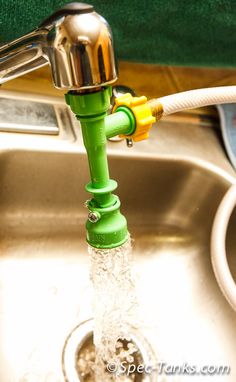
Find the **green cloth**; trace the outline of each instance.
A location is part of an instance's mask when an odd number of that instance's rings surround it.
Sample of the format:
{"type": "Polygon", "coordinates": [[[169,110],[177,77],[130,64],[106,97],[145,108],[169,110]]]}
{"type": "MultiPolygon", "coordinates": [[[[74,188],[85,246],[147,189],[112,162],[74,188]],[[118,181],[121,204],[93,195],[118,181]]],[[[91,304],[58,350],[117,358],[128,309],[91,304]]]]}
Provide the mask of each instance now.
{"type": "MultiPolygon", "coordinates": [[[[161,0],[139,1],[119,0],[115,1],[107,0],[87,1],[94,5],[96,11],[105,17],[112,29],[115,42],[116,53],[119,59],[147,63],[196,66],[227,66],[232,67],[236,65],[236,0],[161,0]]],[[[18,37],[35,28],[45,18],[68,1],[58,0],[0,0],[1,7],[0,26],[0,43],[6,42],[18,37]]]]}

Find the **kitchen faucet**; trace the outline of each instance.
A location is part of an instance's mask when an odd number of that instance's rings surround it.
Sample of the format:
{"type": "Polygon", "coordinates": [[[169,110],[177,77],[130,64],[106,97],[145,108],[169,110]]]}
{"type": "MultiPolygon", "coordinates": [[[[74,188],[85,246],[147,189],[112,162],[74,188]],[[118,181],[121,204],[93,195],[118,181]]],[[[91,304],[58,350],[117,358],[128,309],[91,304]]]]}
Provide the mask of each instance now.
{"type": "Polygon", "coordinates": [[[87,151],[90,171],[91,181],[86,187],[87,191],[93,194],[93,198],[86,203],[89,210],[87,225],[87,240],[90,245],[99,248],[113,248],[124,244],[129,238],[126,219],[120,212],[120,202],[118,197],[112,193],[117,187],[117,182],[109,178],[109,171],[106,150],[106,144],[107,138],[122,134],[135,141],[146,138],[151,125],[155,120],[147,103],[146,97],[133,97],[129,93],[115,100],[114,114],[107,115],[110,108],[111,86],[117,79],[117,75],[111,30],[105,19],[95,12],[92,5],[74,2],[66,5],[44,20],[39,27],[32,32],[5,45],[0,48],[0,84],[48,64],[51,68],[52,77],[55,87],[67,91],[65,95],[66,102],[79,120],[81,125],[84,143],[87,151]]]}
{"type": "Polygon", "coordinates": [[[53,81],[55,88],[69,90],[81,90],[96,89],[102,86],[106,86],[116,81],[117,77],[111,30],[104,18],[103,18],[93,10],[93,6],[74,2],[66,5],[54,13],[41,23],[38,28],[22,37],[1,47],[0,48],[0,84],[8,81],[45,65],[50,64],[53,81]]]}

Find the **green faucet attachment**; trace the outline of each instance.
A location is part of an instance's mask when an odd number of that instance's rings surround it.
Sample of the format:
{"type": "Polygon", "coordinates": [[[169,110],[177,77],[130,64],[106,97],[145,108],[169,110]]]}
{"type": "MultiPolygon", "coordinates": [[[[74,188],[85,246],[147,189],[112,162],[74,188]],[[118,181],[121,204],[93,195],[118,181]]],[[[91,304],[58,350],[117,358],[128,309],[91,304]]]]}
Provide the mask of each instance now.
{"type": "Polygon", "coordinates": [[[79,93],[71,91],[64,96],[67,103],[80,122],[82,130],[84,144],[87,152],[90,171],[91,182],[86,185],[86,190],[94,195],[93,197],[87,204],[89,211],[88,219],[86,224],[87,234],[87,242],[92,246],[98,248],[113,248],[121,245],[128,239],[129,235],[127,227],[127,221],[120,211],[120,202],[118,197],[112,193],[117,187],[117,182],[109,178],[109,171],[106,150],[107,135],[111,135],[111,131],[117,134],[119,119],[122,123],[119,132],[132,132],[135,126],[135,122],[129,110],[121,115],[113,118],[114,123],[109,129],[109,123],[104,119],[108,118],[107,113],[110,107],[111,87],[107,87],[101,90],[89,93],[79,93]]]}

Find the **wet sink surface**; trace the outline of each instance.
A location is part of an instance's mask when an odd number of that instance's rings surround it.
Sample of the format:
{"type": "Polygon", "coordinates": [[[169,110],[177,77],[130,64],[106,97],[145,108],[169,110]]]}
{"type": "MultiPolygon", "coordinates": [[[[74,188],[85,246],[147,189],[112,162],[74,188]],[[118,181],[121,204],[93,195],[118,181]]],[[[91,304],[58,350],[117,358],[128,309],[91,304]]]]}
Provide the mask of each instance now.
{"type": "MultiPolygon", "coordinates": [[[[89,180],[85,154],[15,150],[0,154],[0,336],[0,379],[6,382],[62,382],[61,361],[62,350],[66,337],[76,325],[91,316],[91,289],[89,279],[89,260],[85,238],[84,224],[87,214],[84,202],[88,197],[84,190],[84,185],[89,180]]],[[[230,183],[229,179],[209,166],[192,161],[163,158],[145,158],[118,156],[113,155],[110,159],[112,177],[118,180],[119,186],[117,192],[122,202],[122,210],[127,218],[133,242],[134,269],[136,276],[143,323],[140,329],[153,348],[158,359],[170,364],[181,365],[187,362],[193,365],[230,365],[231,371],[229,376],[197,377],[199,381],[218,380],[223,382],[236,381],[236,343],[235,338],[236,316],[223,297],[215,280],[210,261],[209,241],[211,226],[218,204],[230,183]]],[[[236,244],[233,232],[236,227],[236,216],[232,216],[228,239],[228,249],[231,268],[236,278],[236,244]]],[[[194,377],[166,376],[163,381],[190,381],[194,377]]]]}

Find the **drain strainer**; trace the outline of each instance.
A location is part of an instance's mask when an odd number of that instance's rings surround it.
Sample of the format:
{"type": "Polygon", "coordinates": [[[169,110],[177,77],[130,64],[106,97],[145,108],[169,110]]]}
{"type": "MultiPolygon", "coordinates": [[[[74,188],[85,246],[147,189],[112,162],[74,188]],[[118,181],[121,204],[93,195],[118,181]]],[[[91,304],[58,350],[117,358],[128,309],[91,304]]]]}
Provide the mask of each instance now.
{"type": "MultiPolygon", "coordinates": [[[[66,382],[94,382],[95,380],[94,374],[95,348],[93,342],[93,320],[88,320],[77,326],[70,334],[66,340],[63,351],[62,358],[62,365],[64,377],[66,382]]],[[[123,340],[119,340],[119,346],[124,351],[133,346],[135,350],[132,354],[130,364],[126,359],[122,364],[122,370],[117,380],[124,382],[153,382],[157,380],[157,375],[152,369],[152,365],[157,365],[153,351],[147,341],[138,333],[136,329],[131,328],[130,333],[130,341],[123,340]]],[[[116,364],[108,364],[104,366],[108,381],[115,381],[116,364]]]]}

